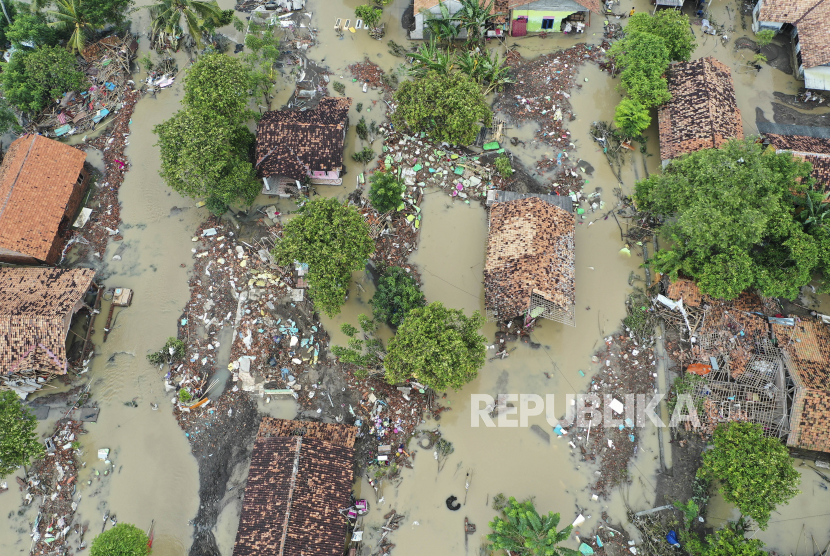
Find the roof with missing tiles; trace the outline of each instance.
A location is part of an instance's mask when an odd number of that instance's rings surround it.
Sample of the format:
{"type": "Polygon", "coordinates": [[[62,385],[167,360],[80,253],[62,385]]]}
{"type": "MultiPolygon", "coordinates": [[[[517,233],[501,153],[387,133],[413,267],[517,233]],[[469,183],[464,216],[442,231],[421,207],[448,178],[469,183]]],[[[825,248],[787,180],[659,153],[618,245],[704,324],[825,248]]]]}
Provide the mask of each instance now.
{"type": "Polygon", "coordinates": [[[733,82],[730,69],[712,56],[701,59],[672,65],[667,73],[668,86],[672,99],[658,109],[658,121],[661,158],[667,160],[705,148],[717,148],[731,138],[744,138],[740,111],[737,107],[733,82]]]}
{"type": "Polygon", "coordinates": [[[66,374],[65,361],[66,317],[70,315],[91,285],[96,272],[91,269],[21,268],[0,268],[0,370],[4,375],[30,369],[42,369],[58,374],[66,374]]]}
{"type": "Polygon", "coordinates": [[[830,139],[825,138],[767,133],[764,138],[777,150],[788,150],[811,163],[813,167],[812,176],[821,189],[826,192],[830,191],[830,139]]]}
{"type": "Polygon", "coordinates": [[[830,20],[830,0],[763,0],[758,17],[759,21],[792,24],[797,28],[802,59],[805,69],[830,63],[830,34],[827,27],[830,20]]]}
{"type": "Polygon", "coordinates": [[[284,176],[299,180],[305,177],[308,171],[330,171],[341,170],[343,166],[343,151],[348,120],[348,112],[353,99],[327,97],[322,99],[316,109],[303,111],[293,110],[271,111],[265,113],[257,125],[256,150],[256,169],[261,177],[284,176]]]}
{"type": "Polygon", "coordinates": [[[40,135],[25,135],[11,143],[0,167],[0,247],[40,260],[45,261],[52,247],[87,156],[84,152],[40,135]]]}
{"type": "Polygon", "coordinates": [[[535,197],[520,200],[494,203],[491,208],[487,255],[484,272],[485,298],[485,307],[503,318],[511,318],[521,314],[529,308],[531,294],[536,293],[565,311],[575,304],[574,269],[574,237],[575,219],[573,214],[535,197]]]}
{"type": "Polygon", "coordinates": [[[357,429],[344,425],[293,421],[265,418],[262,422],[254,445],[239,527],[233,552],[233,556],[259,556],[263,554],[278,556],[341,556],[346,533],[346,520],[339,510],[349,507],[352,483],[353,445],[357,429]]]}

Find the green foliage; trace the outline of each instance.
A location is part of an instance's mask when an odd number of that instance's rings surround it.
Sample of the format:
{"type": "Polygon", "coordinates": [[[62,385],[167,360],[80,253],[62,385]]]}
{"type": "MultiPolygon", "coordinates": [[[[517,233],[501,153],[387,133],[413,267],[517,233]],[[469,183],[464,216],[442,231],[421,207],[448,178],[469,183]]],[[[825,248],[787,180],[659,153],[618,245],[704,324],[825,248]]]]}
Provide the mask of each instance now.
{"type": "Polygon", "coordinates": [[[700,508],[694,500],[690,500],[684,504],[676,501],[673,505],[684,514],[684,527],[686,530],[690,529],[692,525],[700,513],[700,508]]]}
{"type": "Polygon", "coordinates": [[[16,116],[10,105],[8,103],[5,98],[0,98],[0,134],[4,134],[11,132],[18,134],[22,132],[23,130],[19,124],[16,116]]]}
{"type": "Polygon", "coordinates": [[[202,47],[202,33],[230,23],[234,13],[230,10],[222,11],[216,1],[196,0],[160,0],[155,4],[147,7],[152,21],[151,32],[154,38],[162,33],[177,36],[183,34],[185,26],[198,47],[202,47]]]}
{"type": "Polygon", "coordinates": [[[343,95],[345,94],[345,86],[342,82],[338,81],[335,81],[332,86],[335,91],[340,94],[343,95]]]}
{"type": "Polygon", "coordinates": [[[158,351],[147,355],[148,362],[155,366],[158,365],[171,364],[184,358],[186,350],[186,346],[184,342],[174,337],[169,337],[163,347],[158,351]]]}
{"type": "Polygon", "coordinates": [[[48,26],[69,31],[71,34],[67,44],[68,48],[74,52],[78,53],[82,52],[86,48],[87,40],[95,31],[101,28],[101,25],[95,24],[90,20],[86,11],[82,9],[80,0],[54,0],[56,9],[47,11],[48,16],[52,19],[48,26]]]}
{"type": "Polygon", "coordinates": [[[753,64],[758,65],[762,64],[767,62],[767,58],[764,54],[758,53],[754,55],[753,60],[753,64]]]}
{"type": "Polygon", "coordinates": [[[759,47],[763,47],[769,45],[772,41],[776,34],[776,31],[772,29],[764,29],[755,34],[755,42],[759,47]]]}
{"type": "Polygon", "coordinates": [[[349,337],[353,337],[358,331],[354,326],[348,323],[343,323],[341,326],[341,330],[345,335],[349,337]]]}
{"type": "Polygon", "coordinates": [[[354,152],[351,156],[354,161],[359,162],[365,165],[371,161],[375,157],[375,153],[371,146],[365,146],[359,151],[354,152]]]}
{"type": "MultiPolygon", "coordinates": [[[[671,389],[671,396],[667,401],[667,405],[670,415],[673,414],[678,400],[678,396],[683,395],[690,395],[694,393],[698,386],[706,381],[704,377],[694,373],[684,372],[673,382],[671,389]]],[[[699,400],[696,407],[699,415],[703,413],[703,400],[699,400]]]]}
{"type": "Polygon", "coordinates": [[[494,496],[491,508],[499,512],[508,506],[508,499],[503,493],[499,493],[494,496]]]}
{"type": "Polygon", "coordinates": [[[13,23],[16,18],[18,13],[18,9],[14,2],[7,3],[3,2],[3,8],[5,11],[5,15],[0,15],[0,46],[4,47],[8,41],[6,34],[8,27],[13,23]]]}
{"type": "Polygon", "coordinates": [[[65,93],[71,91],[80,91],[86,87],[86,76],[77,69],[75,56],[65,49],[56,46],[38,48],[34,50],[22,50],[14,53],[9,62],[0,64],[3,70],[0,77],[5,98],[11,105],[15,106],[25,113],[37,113],[46,107],[50,100],[59,98],[65,93]]]}
{"type": "Polygon", "coordinates": [[[616,108],[614,122],[617,127],[625,134],[630,137],[639,137],[648,127],[651,123],[651,117],[648,109],[637,101],[630,98],[623,98],[616,108]]]}
{"type": "Polygon", "coordinates": [[[748,139],[730,141],[718,149],[704,149],[676,159],[660,174],[654,174],[636,184],[635,198],[638,208],[667,218],[661,229],[662,235],[673,243],[671,248],[658,251],[652,260],[657,271],[668,274],[673,281],[682,273],[697,280],[702,292],[719,298],[732,299],[750,287],[759,288],[765,296],[795,298],[801,287],[809,282],[815,269],[824,267],[818,252],[824,241],[819,231],[810,236],[794,218],[791,193],[803,195],[811,183],[809,163],[793,158],[790,153],[776,153],[748,139]]]}
{"type": "Polygon", "coordinates": [[[279,57],[279,41],[270,28],[266,28],[261,31],[252,32],[246,36],[245,41],[246,48],[251,51],[243,55],[243,58],[250,68],[250,74],[253,88],[259,91],[263,96],[264,104],[269,105],[268,96],[275,80],[276,73],[276,63],[279,57]]]}
{"type": "Polygon", "coordinates": [[[104,532],[94,539],[90,548],[90,556],[147,556],[150,552],[148,545],[149,539],[146,533],[132,524],[122,523],[118,523],[115,527],[104,532]]]}
{"type": "Polygon", "coordinates": [[[502,177],[507,178],[512,177],[514,171],[513,170],[509,157],[505,155],[501,155],[495,159],[494,164],[495,168],[502,177]]]}
{"type": "Polygon", "coordinates": [[[370,302],[373,307],[374,318],[378,321],[385,322],[392,326],[397,327],[401,324],[412,309],[423,307],[425,303],[425,298],[414,278],[401,267],[390,267],[378,281],[377,289],[370,302]]]}
{"type": "Polygon", "coordinates": [[[743,515],[747,515],[756,521],[761,529],[766,529],[772,511],[780,504],[785,504],[798,493],[797,487],[800,481],[800,475],[795,469],[787,449],[778,439],[765,437],[762,428],[758,425],[746,422],[734,422],[719,424],[713,435],[714,449],[704,452],[701,468],[697,472],[707,479],[717,479],[720,493],[726,501],[736,505],[743,515]]]}
{"type": "Polygon", "coordinates": [[[22,404],[19,398],[12,390],[0,391],[0,477],[4,477],[15,471],[18,466],[28,465],[31,460],[41,458],[44,452],[44,446],[38,439],[36,434],[37,420],[22,404]]]}
{"type": "Polygon", "coordinates": [[[249,69],[239,60],[223,54],[210,54],[201,57],[190,69],[184,83],[185,95],[183,101],[184,108],[168,120],[153,129],[158,136],[162,162],[161,175],[172,189],[184,195],[211,199],[212,206],[218,209],[221,203],[228,205],[238,200],[250,204],[262,189],[249,155],[255,139],[244,123],[254,117],[254,113],[247,109],[248,92],[251,84],[249,69]]]}
{"type": "Polygon", "coordinates": [[[458,37],[461,28],[457,20],[450,14],[449,9],[444,3],[439,3],[440,14],[436,14],[430,11],[421,12],[425,14],[424,24],[430,32],[431,39],[436,39],[440,42],[448,45],[458,37]]]}
{"type": "Polygon", "coordinates": [[[561,514],[550,512],[542,517],[536,510],[532,500],[518,502],[514,497],[510,497],[508,504],[501,511],[501,516],[497,516],[489,524],[494,533],[487,534],[487,539],[493,543],[491,547],[495,550],[504,550],[506,554],[512,554],[518,556],[580,556],[577,551],[557,546],[569,538],[573,526],[570,525],[557,532],[561,514]]]}
{"type": "Polygon", "coordinates": [[[445,141],[452,144],[468,145],[474,141],[479,129],[477,124],[482,121],[488,121],[491,117],[491,112],[485,102],[480,85],[467,75],[458,72],[447,75],[441,75],[435,72],[429,72],[424,78],[404,82],[395,93],[395,100],[398,104],[398,108],[392,115],[393,123],[398,127],[407,127],[414,132],[428,132],[433,141],[445,141]]]}
{"type": "MultiPolygon", "coordinates": [[[[355,108],[356,112],[360,113],[361,112],[363,107],[363,103],[361,102],[357,102],[355,108]]],[[[363,121],[365,127],[365,121],[362,117],[361,120],[362,121],[363,121]]]]}
{"type": "Polygon", "coordinates": [[[367,4],[365,5],[360,5],[355,8],[355,17],[358,18],[363,19],[365,25],[370,28],[376,28],[382,16],[382,11],[376,7],[367,4]]]}
{"type": "Polygon", "coordinates": [[[215,216],[220,217],[226,213],[228,209],[228,205],[221,199],[213,196],[209,196],[205,201],[205,205],[208,210],[215,216]]]}
{"type": "Polygon", "coordinates": [[[757,539],[746,539],[742,519],[738,522],[729,522],[726,527],[712,534],[706,536],[702,541],[693,533],[687,533],[681,536],[686,551],[692,556],[766,556],[767,552],[761,550],[765,544],[757,539]]]}
{"type": "Polygon", "coordinates": [[[485,31],[489,23],[499,15],[494,9],[494,4],[495,0],[460,0],[460,9],[454,14],[453,19],[459,22],[461,28],[467,30],[467,39],[468,43],[481,45],[484,43],[485,31]]]}
{"type": "Polygon", "coordinates": [[[694,36],[691,31],[689,17],[678,10],[658,10],[653,16],[645,12],[637,13],[630,18],[625,29],[626,34],[637,32],[648,33],[662,38],[668,51],[669,61],[688,61],[696,46],[694,36]]]}
{"type": "Polygon", "coordinates": [[[451,75],[456,68],[462,73],[470,77],[482,86],[483,94],[487,95],[492,91],[500,91],[505,84],[515,82],[509,75],[509,68],[505,63],[505,58],[500,58],[496,51],[483,50],[473,51],[461,50],[452,52],[448,49],[439,48],[434,37],[428,42],[422,44],[417,53],[411,54],[412,64],[409,74],[416,77],[423,78],[431,71],[444,75],[451,75]]]}
{"type": "Polygon", "coordinates": [[[309,286],[309,295],[318,310],[332,316],[338,314],[345,300],[352,271],[363,269],[368,258],[374,250],[374,244],[369,235],[368,225],[357,210],[332,198],[309,201],[300,209],[299,214],[284,225],[284,238],[277,244],[272,252],[279,265],[287,265],[298,261],[309,264],[308,282],[309,286]]]}
{"type": "Polygon", "coordinates": [[[608,52],[622,70],[620,75],[621,87],[631,99],[648,108],[662,104],[671,98],[664,74],[669,65],[669,53],[664,40],[653,34],[641,32],[628,32],[623,38],[612,45],[608,52]]]}
{"type": "Polygon", "coordinates": [[[369,198],[372,205],[375,210],[382,214],[395,209],[402,203],[402,194],[405,189],[405,184],[398,177],[395,171],[391,171],[385,172],[377,171],[370,176],[371,186],[369,192],[369,198]]]}
{"type": "Polygon", "coordinates": [[[12,24],[6,28],[5,37],[11,44],[17,48],[24,48],[21,43],[26,42],[30,42],[40,47],[57,45],[60,37],[57,31],[49,26],[49,23],[44,14],[39,12],[21,11],[13,18],[12,24]]]}
{"type": "Polygon", "coordinates": [[[387,381],[392,384],[402,382],[412,377],[431,388],[441,391],[450,387],[457,389],[475,378],[485,361],[485,338],[479,332],[485,321],[477,310],[469,318],[460,310],[446,308],[439,302],[434,302],[422,308],[414,308],[408,314],[389,343],[388,353],[384,361],[387,381]]]}
{"type": "Polygon", "coordinates": [[[118,25],[124,23],[126,19],[126,15],[134,4],[134,0],[81,0],[78,4],[86,19],[90,24],[98,28],[102,28],[110,24],[118,25]]]}
{"type": "Polygon", "coordinates": [[[370,371],[374,374],[382,373],[382,358],[385,353],[383,342],[374,335],[377,329],[377,323],[365,314],[360,314],[358,318],[359,324],[364,334],[365,341],[354,337],[358,330],[352,325],[345,322],[340,328],[349,338],[347,347],[333,346],[332,353],[344,363],[357,367],[354,373],[357,378],[366,378],[370,371]]]}
{"type": "Polygon", "coordinates": [[[362,140],[367,142],[368,138],[368,128],[364,117],[361,117],[358,123],[355,128],[356,135],[362,140]]]}
{"type": "Polygon", "coordinates": [[[186,389],[185,388],[181,388],[178,392],[178,396],[179,400],[183,403],[187,403],[191,401],[193,397],[190,392],[186,389]]]}

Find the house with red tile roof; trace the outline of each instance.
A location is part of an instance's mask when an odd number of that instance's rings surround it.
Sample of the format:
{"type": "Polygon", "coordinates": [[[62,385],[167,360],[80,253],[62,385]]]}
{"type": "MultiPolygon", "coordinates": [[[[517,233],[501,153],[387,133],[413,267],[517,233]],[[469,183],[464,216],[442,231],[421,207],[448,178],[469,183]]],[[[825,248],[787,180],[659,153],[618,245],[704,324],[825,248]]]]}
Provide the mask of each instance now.
{"type": "Polygon", "coordinates": [[[589,26],[591,13],[599,14],[603,11],[600,0],[508,0],[508,7],[510,11],[511,36],[522,36],[529,33],[557,33],[561,32],[578,34],[583,32],[584,27],[589,26]]]}
{"type": "Polygon", "coordinates": [[[262,420],[254,445],[233,556],[258,556],[266,554],[277,556],[341,556],[344,550],[348,520],[340,511],[350,507],[353,475],[354,446],[357,430],[354,426],[276,419],[267,417],[262,420]]]}
{"type": "Polygon", "coordinates": [[[89,179],[89,173],[84,167],[86,156],[84,152],[54,140],[37,135],[25,135],[11,144],[0,166],[0,262],[16,264],[56,264],[59,260],[63,244],[61,235],[73,222],[80,208],[80,204],[89,179]]]}
{"type": "Polygon", "coordinates": [[[68,364],[67,360],[66,343],[72,318],[84,305],[84,296],[92,285],[95,271],[90,269],[24,268],[0,268],[0,388],[15,390],[23,399],[29,393],[37,390],[53,376],[66,374],[68,364]]]}
{"type": "Polygon", "coordinates": [[[776,149],[778,153],[788,151],[794,155],[811,163],[813,169],[811,175],[815,180],[815,189],[830,194],[830,134],[826,133],[824,128],[805,126],[791,126],[779,124],[769,127],[781,133],[763,132],[764,141],[776,149]]]}
{"type": "Polygon", "coordinates": [[[759,0],[752,12],[753,18],[752,28],[756,32],[766,29],[772,29],[785,35],[792,41],[794,62],[797,77],[805,81],[805,87],[809,89],[830,90],[830,33],[828,33],[828,22],[830,22],[830,0],[759,0]]]}

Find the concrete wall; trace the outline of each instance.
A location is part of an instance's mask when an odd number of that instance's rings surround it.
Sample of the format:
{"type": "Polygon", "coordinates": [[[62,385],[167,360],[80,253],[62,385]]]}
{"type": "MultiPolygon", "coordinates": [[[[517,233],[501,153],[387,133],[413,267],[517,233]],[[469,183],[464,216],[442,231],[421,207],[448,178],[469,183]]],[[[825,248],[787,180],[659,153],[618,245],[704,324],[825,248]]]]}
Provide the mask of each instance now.
{"type": "Polygon", "coordinates": [[[527,17],[527,33],[537,33],[542,31],[549,32],[561,32],[562,25],[562,20],[575,13],[588,10],[573,0],[538,0],[533,2],[512,10],[511,17],[511,21],[514,21],[520,17],[527,17]],[[553,29],[542,29],[543,21],[548,18],[554,18],[553,29]]]}
{"type": "MultiPolygon", "coordinates": [[[[415,29],[410,34],[410,38],[414,40],[420,40],[424,39],[425,26],[424,21],[425,17],[423,13],[415,13],[415,29]]],[[[445,0],[443,3],[448,10],[450,15],[453,15],[461,9],[461,3],[457,0],[445,0]]],[[[439,17],[441,16],[441,10],[440,5],[437,5],[427,11],[439,17]]]]}

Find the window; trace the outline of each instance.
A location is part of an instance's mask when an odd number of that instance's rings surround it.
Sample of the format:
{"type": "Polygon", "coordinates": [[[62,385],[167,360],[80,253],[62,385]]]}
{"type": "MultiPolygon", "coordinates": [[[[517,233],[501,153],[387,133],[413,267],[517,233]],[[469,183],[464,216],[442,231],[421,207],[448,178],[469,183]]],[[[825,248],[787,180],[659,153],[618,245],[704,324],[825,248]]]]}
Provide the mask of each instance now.
{"type": "Polygon", "coordinates": [[[543,18],[542,23],[541,29],[544,30],[552,30],[554,27],[555,18],[543,18]]]}

